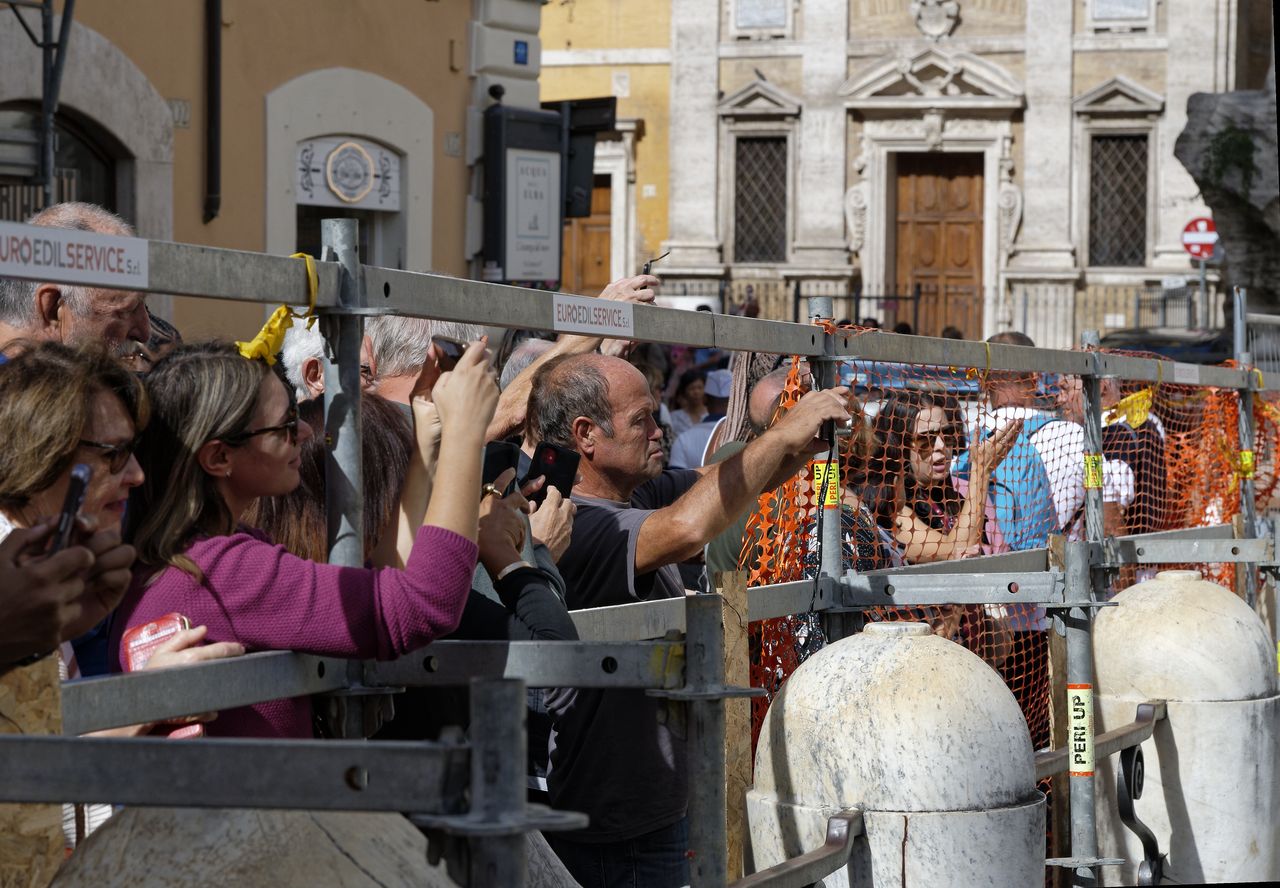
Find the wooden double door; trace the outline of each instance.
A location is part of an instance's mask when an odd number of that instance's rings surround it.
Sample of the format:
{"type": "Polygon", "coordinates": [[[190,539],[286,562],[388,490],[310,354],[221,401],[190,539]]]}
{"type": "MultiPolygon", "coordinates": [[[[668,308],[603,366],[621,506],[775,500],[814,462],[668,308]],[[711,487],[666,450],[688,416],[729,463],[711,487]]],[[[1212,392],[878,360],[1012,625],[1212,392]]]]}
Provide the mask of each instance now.
{"type": "Polygon", "coordinates": [[[596,176],[592,192],[591,216],[566,219],[563,234],[561,292],[597,296],[611,281],[611,182],[609,176],[596,176]]]}
{"type": "Polygon", "coordinates": [[[918,285],[921,299],[917,308],[900,302],[897,317],[901,320],[918,319],[917,334],[939,336],[946,326],[956,326],[968,339],[980,339],[983,331],[982,253],[983,249],[983,154],[929,152],[925,153],[900,153],[896,155],[896,290],[900,293],[914,293],[918,285]]]}

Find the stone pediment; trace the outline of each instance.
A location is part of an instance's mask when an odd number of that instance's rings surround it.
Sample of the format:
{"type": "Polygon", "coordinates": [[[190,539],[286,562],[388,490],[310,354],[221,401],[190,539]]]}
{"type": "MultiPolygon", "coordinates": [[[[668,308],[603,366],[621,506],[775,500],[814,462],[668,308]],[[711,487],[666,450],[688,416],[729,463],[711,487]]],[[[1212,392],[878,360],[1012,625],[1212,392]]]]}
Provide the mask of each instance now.
{"type": "Polygon", "coordinates": [[[1123,76],[1117,76],[1075,98],[1073,108],[1077,114],[1091,116],[1136,116],[1159,115],[1165,106],[1163,97],[1123,76]]]}
{"type": "Polygon", "coordinates": [[[767,80],[756,79],[721,100],[718,106],[718,114],[723,117],[763,118],[792,117],[799,116],[801,109],[801,103],[799,99],[767,80]]]}
{"type": "Polygon", "coordinates": [[[1002,109],[1011,111],[1024,107],[1024,97],[1021,85],[1000,66],[969,53],[930,48],[910,57],[892,56],[883,58],[852,76],[839,90],[847,107],[867,111],[914,111],[931,108],[963,110],[1002,109]]]}

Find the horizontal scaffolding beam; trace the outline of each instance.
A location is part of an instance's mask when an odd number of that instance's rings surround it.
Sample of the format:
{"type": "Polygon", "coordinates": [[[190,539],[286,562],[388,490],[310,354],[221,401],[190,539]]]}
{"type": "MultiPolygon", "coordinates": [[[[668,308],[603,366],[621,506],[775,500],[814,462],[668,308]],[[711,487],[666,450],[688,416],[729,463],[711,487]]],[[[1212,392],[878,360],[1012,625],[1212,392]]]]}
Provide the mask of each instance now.
{"type": "Polygon", "coordinates": [[[533,641],[525,642],[457,642],[443,641],[392,662],[367,662],[363,673],[366,686],[394,686],[399,687],[464,685],[474,678],[521,678],[531,687],[675,689],[683,685],[684,642],[614,642],[533,641]]]}
{"type": "Polygon", "coordinates": [[[464,809],[470,754],[466,746],[421,742],[211,739],[188,741],[159,738],[117,739],[17,736],[0,736],[0,800],[14,802],[86,802],[171,807],[214,807],[319,810],[444,812],[464,809]]]}
{"type": "MultiPolygon", "coordinates": [[[[922,365],[1109,376],[1133,380],[1231,388],[1280,389],[1280,374],[1261,374],[1240,369],[1179,363],[1101,352],[1068,351],[875,332],[839,332],[828,341],[820,329],[810,325],[639,305],[634,307],[634,339],[655,342],[922,365]]],[[[363,266],[367,306],[338,308],[341,270],[335,262],[314,262],[318,279],[315,305],[324,312],[373,314],[388,313],[517,328],[555,330],[555,304],[558,294],[443,275],[363,266]]],[[[309,292],[304,262],[266,254],[160,241],[147,241],[147,281],[133,288],[157,293],[273,304],[307,305],[309,292]]],[[[79,283],[50,269],[6,264],[0,272],[55,282],[79,283]]],[[[121,239],[77,231],[77,241],[111,246],[121,239]]],[[[7,231],[36,227],[9,224],[7,231]]]]}
{"type": "Polygon", "coordinates": [[[346,660],[286,652],[264,652],[166,669],[144,670],[129,674],[89,678],[63,683],[63,733],[74,735],[114,727],[151,722],[249,705],[270,700],[323,693],[348,687],[346,660]]]}

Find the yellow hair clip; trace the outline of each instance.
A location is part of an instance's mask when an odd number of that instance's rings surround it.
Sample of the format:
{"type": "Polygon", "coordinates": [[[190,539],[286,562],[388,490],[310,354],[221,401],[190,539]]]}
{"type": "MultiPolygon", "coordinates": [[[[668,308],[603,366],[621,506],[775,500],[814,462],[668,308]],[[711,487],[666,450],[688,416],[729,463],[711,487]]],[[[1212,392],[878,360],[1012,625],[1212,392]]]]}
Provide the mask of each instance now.
{"type": "Polygon", "coordinates": [[[298,314],[287,305],[280,305],[251,341],[235,343],[241,355],[247,359],[263,359],[269,365],[275,364],[275,355],[281,350],[286,332],[292,325],[294,319],[306,319],[307,329],[311,329],[316,319],[314,312],[318,289],[318,278],[313,257],[305,253],[295,253],[289,258],[299,258],[304,260],[306,268],[308,285],[308,308],[304,314],[298,314]]]}

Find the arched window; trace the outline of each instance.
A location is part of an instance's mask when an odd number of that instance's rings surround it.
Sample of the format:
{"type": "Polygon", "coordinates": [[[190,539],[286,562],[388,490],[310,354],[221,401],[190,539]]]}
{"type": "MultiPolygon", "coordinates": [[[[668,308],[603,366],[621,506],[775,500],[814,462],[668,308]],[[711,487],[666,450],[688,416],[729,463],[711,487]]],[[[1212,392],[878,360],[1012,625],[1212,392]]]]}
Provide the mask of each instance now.
{"type": "MultiPolygon", "coordinates": [[[[91,202],[117,212],[116,157],[103,145],[107,140],[93,134],[92,127],[67,114],[59,114],[55,120],[55,167],[57,180],[55,196],[59,202],[74,200],[91,202]]],[[[43,207],[43,188],[31,181],[39,170],[39,111],[37,106],[25,104],[0,108],[0,220],[23,221],[43,207]]]]}

